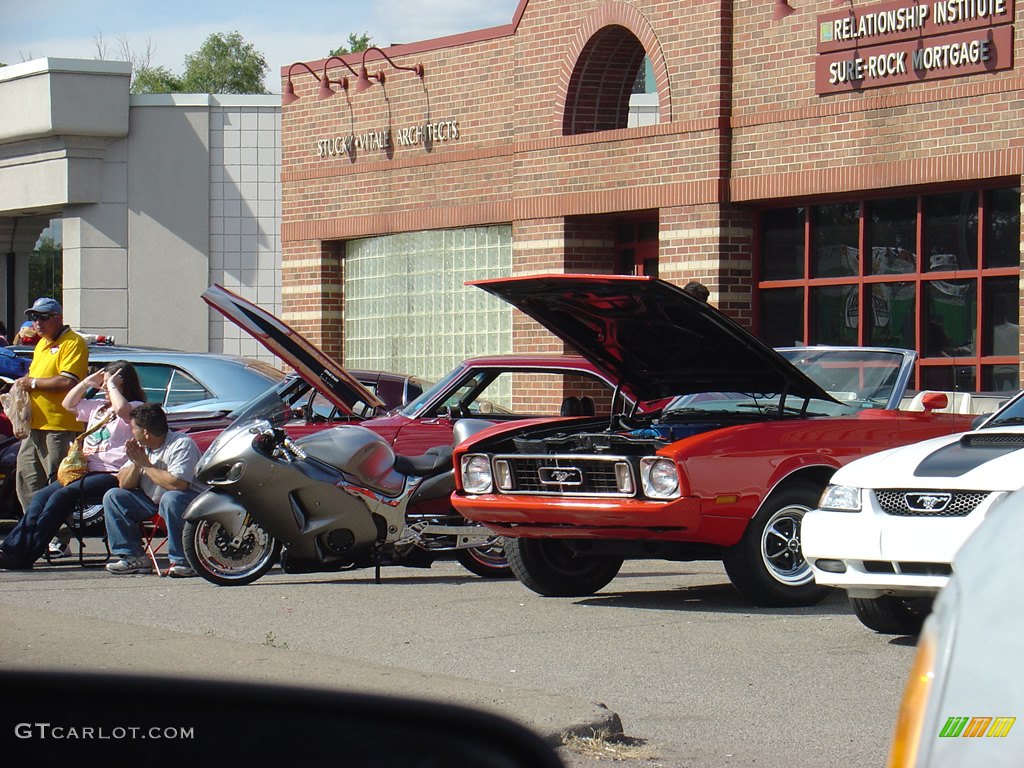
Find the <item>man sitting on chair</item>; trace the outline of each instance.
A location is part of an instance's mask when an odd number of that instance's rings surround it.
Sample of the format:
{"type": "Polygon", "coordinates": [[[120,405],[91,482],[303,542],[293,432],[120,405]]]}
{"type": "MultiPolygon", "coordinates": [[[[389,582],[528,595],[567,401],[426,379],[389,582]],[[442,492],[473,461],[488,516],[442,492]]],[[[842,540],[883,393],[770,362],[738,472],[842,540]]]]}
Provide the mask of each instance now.
{"type": "Polygon", "coordinates": [[[167,530],[168,552],[171,565],[167,575],[174,577],[188,577],[196,575],[185,560],[182,547],[183,516],[188,505],[203,487],[195,478],[195,467],[201,455],[195,442],[184,433],[169,431],[165,413],[158,404],[147,403],[132,410],[131,417],[133,438],[126,443],[128,461],[118,474],[118,487],[107,491],[103,499],[104,516],[110,549],[119,560],[105,566],[108,572],[116,574],[146,573],[152,571],[152,565],[144,550],[139,524],[158,513],[164,519],[167,530]]]}

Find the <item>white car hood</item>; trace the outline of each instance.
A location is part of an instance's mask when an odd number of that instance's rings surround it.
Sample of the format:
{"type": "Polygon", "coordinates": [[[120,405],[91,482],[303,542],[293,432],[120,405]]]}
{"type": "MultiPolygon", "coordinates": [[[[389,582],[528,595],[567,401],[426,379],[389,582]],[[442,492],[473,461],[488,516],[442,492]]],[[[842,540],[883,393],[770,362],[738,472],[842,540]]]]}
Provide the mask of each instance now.
{"type": "Polygon", "coordinates": [[[993,428],[940,437],[910,445],[873,454],[850,463],[836,472],[831,481],[835,484],[870,488],[933,489],[955,488],[959,490],[1006,491],[1024,487],[1024,431],[1020,428],[993,428]]]}

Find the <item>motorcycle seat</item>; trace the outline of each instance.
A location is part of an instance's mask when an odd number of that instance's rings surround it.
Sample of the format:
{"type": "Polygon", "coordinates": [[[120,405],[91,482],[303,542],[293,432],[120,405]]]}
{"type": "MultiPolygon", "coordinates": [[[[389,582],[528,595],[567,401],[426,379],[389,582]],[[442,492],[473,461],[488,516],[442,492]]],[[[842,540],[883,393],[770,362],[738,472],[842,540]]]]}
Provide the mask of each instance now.
{"type": "Polygon", "coordinates": [[[424,477],[433,475],[452,467],[452,448],[447,446],[439,446],[428,449],[422,456],[407,456],[400,454],[396,454],[394,467],[400,474],[424,477]]]}

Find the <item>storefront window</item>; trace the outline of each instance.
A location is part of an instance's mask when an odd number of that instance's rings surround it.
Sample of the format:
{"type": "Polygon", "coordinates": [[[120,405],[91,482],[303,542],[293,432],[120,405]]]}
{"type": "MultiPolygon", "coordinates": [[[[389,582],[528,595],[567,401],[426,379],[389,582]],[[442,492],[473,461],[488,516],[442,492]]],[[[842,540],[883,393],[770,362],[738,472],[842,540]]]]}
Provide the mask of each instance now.
{"type": "Polygon", "coordinates": [[[916,285],[911,282],[893,282],[867,285],[871,300],[868,308],[870,321],[867,331],[866,345],[912,349],[916,348],[915,316],[916,298],[916,285]]]}
{"type": "MultiPolygon", "coordinates": [[[[1014,277],[990,278],[984,282],[984,302],[986,309],[982,317],[983,355],[1017,358],[1019,351],[1019,280],[1014,277]]],[[[982,372],[983,387],[993,390],[1015,390],[1020,388],[1018,366],[1009,362],[983,367],[982,372]]]]}
{"type": "Polygon", "coordinates": [[[858,338],[859,310],[857,285],[816,287],[810,289],[811,305],[811,343],[816,344],[843,345],[856,345],[858,338]]]}
{"type": "Polygon", "coordinates": [[[984,266],[991,268],[1002,267],[1016,267],[1020,260],[1020,211],[1021,203],[1019,186],[1010,189],[990,190],[986,196],[986,217],[985,232],[987,245],[984,266]]]}
{"type": "Polygon", "coordinates": [[[813,277],[855,276],[859,273],[859,244],[858,224],[860,207],[857,203],[849,204],[841,204],[817,206],[812,209],[812,237],[813,241],[811,265],[813,277]]]}
{"type": "Polygon", "coordinates": [[[872,257],[868,266],[869,274],[904,274],[917,271],[916,254],[916,244],[917,198],[898,198],[871,202],[868,206],[869,212],[868,241],[872,257]]]}
{"type": "Polygon", "coordinates": [[[761,266],[762,278],[766,280],[777,280],[798,278],[804,275],[804,226],[805,208],[791,208],[766,211],[762,217],[762,240],[761,244],[762,260],[761,266]]]}
{"type": "Polygon", "coordinates": [[[965,391],[970,392],[977,391],[974,368],[969,366],[939,365],[937,366],[922,366],[920,373],[920,381],[919,388],[923,390],[965,391]]]}
{"type": "Polygon", "coordinates": [[[765,343],[773,347],[799,345],[803,343],[804,337],[803,302],[803,290],[798,288],[792,289],[787,288],[764,292],[761,296],[760,315],[762,319],[761,336],[765,343]]]}
{"type": "Polygon", "coordinates": [[[758,295],[759,332],[773,347],[798,343],[889,346],[917,350],[919,361],[912,388],[1010,390],[1019,388],[1020,222],[1020,188],[1014,187],[765,210],[760,215],[760,247],[758,295]]]}
{"type": "Polygon", "coordinates": [[[922,268],[928,271],[950,271],[976,268],[977,262],[978,192],[961,192],[957,193],[929,196],[924,197],[925,254],[927,258],[922,268]]]}
{"type": "Polygon", "coordinates": [[[976,284],[974,280],[958,281],[938,281],[925,282],[925,300],[923,308],[923,351],[926,357],[970,357],[974,355],[974,341],[976,313],[976,284]]]}

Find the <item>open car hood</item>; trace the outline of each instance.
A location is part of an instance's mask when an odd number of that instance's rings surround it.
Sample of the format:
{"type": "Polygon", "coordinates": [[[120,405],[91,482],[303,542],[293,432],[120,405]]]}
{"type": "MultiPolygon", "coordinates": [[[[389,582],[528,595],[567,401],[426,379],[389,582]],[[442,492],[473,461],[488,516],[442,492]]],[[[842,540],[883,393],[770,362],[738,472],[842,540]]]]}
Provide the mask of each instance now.
{"type": "Polygon", "coordinates": [[[385,404],[341,367],[289,326],[271,314],[219,285],[215,284],[203,292],[202,298],[211,306],[254,337],[257,341],[291,367],[306,381],[346,414],[356,416],[355,407],[359,402],[375,408],[383,408],[385,404]]]}
{"type": "Polygon", "coordinates": [[[673,284],[649,277],[560,274],[476,281],[470,283],[512,304],[580,352],[584,356],[644,400],[702,392],[742,392],[779,393],[832,401],[825,391],[775,351],[715,309],[695,299],[673,284]]]}

